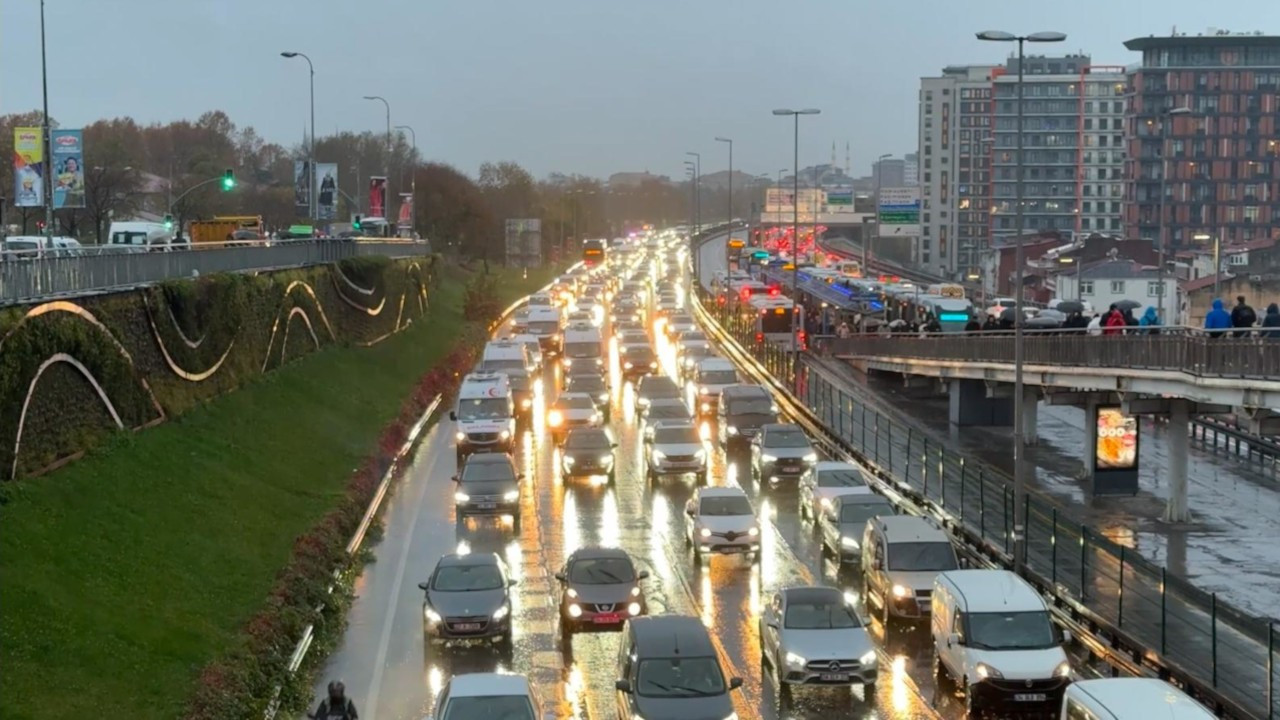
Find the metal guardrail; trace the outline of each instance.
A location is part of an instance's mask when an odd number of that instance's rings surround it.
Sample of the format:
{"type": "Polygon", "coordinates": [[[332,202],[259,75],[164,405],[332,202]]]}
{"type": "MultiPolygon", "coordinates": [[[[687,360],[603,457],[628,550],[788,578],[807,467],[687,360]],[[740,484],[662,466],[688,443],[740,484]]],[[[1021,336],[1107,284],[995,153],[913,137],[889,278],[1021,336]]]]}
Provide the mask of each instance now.
{"type": "Polygon", "coordinates": [[[66,255],[49,255],[33,258],[7,258],[0,262],[0,306],[28,302],[60,296],[69,296],[156,283],[169,279],[223,272],[241,272],[332,263],[345,258],[368,255],[405,257],[425,254],[430,246],[425,243],[384,241],[304,240],[267,244],[152,252],[126,252],[66,255]]]}
{"type": "MultiPolygon", "coordinates": [[[[1147,334],[1090,335],[1086,333],[1052,330],[1024,332],[1024,360],[1025,364],[1098,368],[1119,368],[1179,372],[1201,377],[1280,379],[1280,339],[1209,336],[1200,331],[1171,328],[1171,332],[1147,334]]],[[[828,341],[825,352],[839,356],[896,357],[944,361],[1014,363],[1015,348],[1012,334],[972,334],[948,333],[919,336],[905,333],[885,335],[864,334],[828,341]]]]}
{"type": "MultiPolygon", "coordinates": [[[[1031,580],[1055,598],[1060,608],[1082,625],[1103,636],[1119,652],[1184,686],[1220,712],[1243,718],[1280,718],[1280,697],[1276,696],[1278,673],[1275,623],[1269,619],[1252,617],[1148,561],[1083,524],[1073,522],[1047,500],[1030,493],[1025,500],[1028,523],[1024,556],[1031,580]]],[[[868,464],[881,469],[961,533],[1007,565],[1012,562],[1013,493],[1011,479],[999,470],[957,454],[904,419],[882,412],[809,360],[801,360],[797,375],[792,354],[770,344],[756,344],[751,328],[713,303],[705,303],[721,326],[784,386],[794,389],[799,404],[836,439],[868,464]]]]}

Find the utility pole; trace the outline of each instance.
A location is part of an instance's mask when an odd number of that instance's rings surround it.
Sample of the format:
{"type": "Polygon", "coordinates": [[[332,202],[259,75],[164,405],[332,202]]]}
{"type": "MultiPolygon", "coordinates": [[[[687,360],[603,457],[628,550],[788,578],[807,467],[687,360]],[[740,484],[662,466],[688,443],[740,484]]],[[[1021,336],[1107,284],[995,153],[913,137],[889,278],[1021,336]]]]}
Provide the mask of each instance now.
{"type": "Polygon", "coordinates": [[[44,176],[42,180],[42,199],[44,207],[46,247],[52,249],[53,223],[53,180],[54,174],[51,141],[51,126],[49,114],[45,20],[45,1],[41,0],[40,7],[41,58],[42,70],[42,135],[44,176]]]}

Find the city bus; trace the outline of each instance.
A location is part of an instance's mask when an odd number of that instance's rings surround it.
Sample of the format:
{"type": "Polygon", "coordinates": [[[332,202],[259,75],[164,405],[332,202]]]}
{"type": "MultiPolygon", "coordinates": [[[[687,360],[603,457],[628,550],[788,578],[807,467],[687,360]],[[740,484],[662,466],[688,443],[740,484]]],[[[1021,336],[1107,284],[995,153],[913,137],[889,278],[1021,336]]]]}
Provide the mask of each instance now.
{"type": "Polygon", "coordinates": [[[966,295],[963,285],[952,283],[943,283],[941,284],[932,284],[928,286],[926,294],[933,296],[956,299],[964,299],[966,295]]]}

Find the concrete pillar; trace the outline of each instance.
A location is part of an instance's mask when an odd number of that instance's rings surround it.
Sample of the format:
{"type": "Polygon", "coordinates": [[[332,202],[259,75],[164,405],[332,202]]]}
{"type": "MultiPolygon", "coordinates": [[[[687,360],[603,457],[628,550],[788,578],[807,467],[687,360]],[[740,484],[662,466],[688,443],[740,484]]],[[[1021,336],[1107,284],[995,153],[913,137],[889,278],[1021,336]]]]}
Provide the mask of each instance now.
{"type": "Polygon", "coordinates": [[[1094,395],[1090,394],[1085,402],[1084,411],[1084,427],[1086,434],[1080,479],[1086,482],[1088,487],[1092,487],[1093,476],[1094,472],[1093,466],[1097,444],[1097,427],[1098,401],[1094,395]]]}
{"type": "Polygon", "coordinates": [[[1038,444],[1037,426],[1038,422],[1039,387],[1024,385],[1022,397],[1018,400],[1022,403],[1022,431],[1024,444],[1029,446],[1038,444]]]}
{"type": "Polygon", "coordinates": [[[949,399],[949,417],[951,424],[959,426],[1006,426],[1011,424],[1012,408],[1012,399],[988,397],[985,382],[980,380],[961,379],[949,381],[948,385],[949,399]]]}
{"type": "Polygon", "coordinates": [[[1193,521],[1188,505],[1188,455],[1189,403],[1184,399],[1175,399],[1170,402],[1170,411],[1167,436],[1168,440],[1168,476],[1170,488],[1170,495],[1164,516],[1164,521],[1172,523],[1187,523],[1193,521]]]}

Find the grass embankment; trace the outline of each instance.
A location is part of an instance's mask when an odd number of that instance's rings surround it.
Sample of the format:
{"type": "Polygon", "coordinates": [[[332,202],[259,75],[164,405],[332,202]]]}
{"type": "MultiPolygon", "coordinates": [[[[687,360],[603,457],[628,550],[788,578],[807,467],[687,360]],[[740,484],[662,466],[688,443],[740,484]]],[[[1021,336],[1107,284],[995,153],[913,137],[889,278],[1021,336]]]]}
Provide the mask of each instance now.
{"type": "MultiPolygon", "coordinates": [[[[202,665],[234,644],[245,622],[262,604],[296,537],[316,523],[338,500],[351,473],[371,449],[382,427],[393,418],[414,381],[448,350],[461,328],[462,273],[455,271],[432,296],[430,318],[372,348],[336,348],[305,357],[255,383],[153,429],[120,438],[99,451],[50,475],[5,485],[0,510],[0,687],[5,717],[37,720],[90,716],[110,707],[110,714],[130,718],[173,718],[180,715],[202,665]]],[[[527,280],[518,272],[505,272],[499,290],[505,304],[549,281],[549,273],[531,273],[527,280]]]]}

